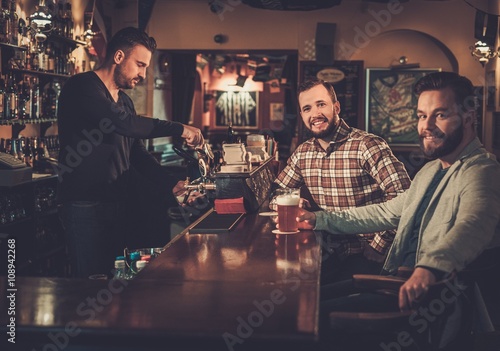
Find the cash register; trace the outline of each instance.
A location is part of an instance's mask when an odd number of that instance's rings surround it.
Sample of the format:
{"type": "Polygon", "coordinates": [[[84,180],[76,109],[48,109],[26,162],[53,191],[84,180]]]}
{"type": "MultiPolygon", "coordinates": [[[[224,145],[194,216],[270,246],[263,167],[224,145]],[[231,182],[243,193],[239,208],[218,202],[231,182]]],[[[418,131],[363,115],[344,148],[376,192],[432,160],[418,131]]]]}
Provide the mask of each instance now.
{"type": "Polygon", "coordinates": [[[0,152],[0,186],[13,186],[33,180],[32,179],[32,168],[28,166],[22,161],[12,155],[6,153],[0,152]]]}

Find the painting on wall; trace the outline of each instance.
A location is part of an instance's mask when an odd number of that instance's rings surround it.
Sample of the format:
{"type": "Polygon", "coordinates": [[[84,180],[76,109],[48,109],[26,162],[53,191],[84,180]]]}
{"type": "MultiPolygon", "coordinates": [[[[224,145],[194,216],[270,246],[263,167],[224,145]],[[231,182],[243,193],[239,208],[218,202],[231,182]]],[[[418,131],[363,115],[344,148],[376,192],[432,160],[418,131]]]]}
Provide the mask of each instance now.
{"type": "Polygon", "coordinates": [[[258,92],[254,91],[215,91],[215,127],[226,127],[230,125],[242,128],[258,128],[258,92]]]}
{"type": "Polygon", "coordinates": [[[270,121],[283,121],[284,119],[284,104],[282,103],[270,103],[270,121]]]}
{"type": "Polygon", "coordinates": [[[417,119],[416,111],[417,103],[417,98],[413,91],[415,83],[422,77],[432,72],[440,71],[440,68],[430,69],[402,69],[368,68],[366,72],[366,127],[367,131],[382,137],[391,145],[412,146],[418,144],[417,119]]]}

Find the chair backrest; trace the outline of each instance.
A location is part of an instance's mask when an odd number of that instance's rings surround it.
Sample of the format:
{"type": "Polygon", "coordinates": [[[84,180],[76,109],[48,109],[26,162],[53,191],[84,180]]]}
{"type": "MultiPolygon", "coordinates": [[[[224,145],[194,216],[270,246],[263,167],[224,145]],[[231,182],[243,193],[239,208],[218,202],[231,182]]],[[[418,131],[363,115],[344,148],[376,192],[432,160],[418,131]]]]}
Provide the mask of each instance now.
{"type": "MultiPolygon", "coordinates": [[[[340,312],[336,311],[330,313],[330,325],[333,330],[364,332],[390,333],[396,334],[402,331],[408,331],[420,347],[425,350],[431,350],[439,347],[442,333],[447,326],[447,319],[455,310],[455,304],[447,304],[443,300],[452,299],[454,294],[460,294],[459,290],[455,286],[456,274],[452,273],[445,278],[431,285],[423,298],[410,311],[398,312],[340,312]],[[417,320],[421,312],[420,308],[437,312],[435,316],[431,316],[433,320],[423,332],[415,330],[412,320],[417,320]]],[[[400,287],[405,283],[406,278],[395,276],[361,275],[353,275],[353,284],[364,291],[378,294],[391,295],[397,300],[400,287]]],[[[408,271],[403,269],[403,275],[407,275],[408,271]]]]}

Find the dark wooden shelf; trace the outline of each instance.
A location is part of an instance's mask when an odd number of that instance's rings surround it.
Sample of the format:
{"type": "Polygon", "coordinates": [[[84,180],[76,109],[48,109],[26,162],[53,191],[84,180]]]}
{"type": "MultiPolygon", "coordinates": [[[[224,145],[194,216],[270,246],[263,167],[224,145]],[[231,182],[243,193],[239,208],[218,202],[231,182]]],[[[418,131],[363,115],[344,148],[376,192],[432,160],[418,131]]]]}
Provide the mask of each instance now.
{"type": "Polygon", "coordinates": [[[57,122],[57,118],[55,116],[54,118],[50,118],[30,119],[20,119],[4,120],[0,120],[0,125],[20,125],[29,124],[48,123],[57,122]]]}
{"type": "Polygon", "coordinates": [[[59,78],[63,79],[67,79],[72,76],[70,75],[66,75],[49,72],[43,71],[39,71],[23,69],[13,68],[8,69],[12,72],[21,74],[34,75],[41,77],[59,78]]]}
{"type": "Polygon", "coordinates": [[[7,43],[0,42],[0,47],[10,48],[11,49],[23,51],[27,51],[27,49],[26,47],[22,47],[15,45],[7,43]]]}

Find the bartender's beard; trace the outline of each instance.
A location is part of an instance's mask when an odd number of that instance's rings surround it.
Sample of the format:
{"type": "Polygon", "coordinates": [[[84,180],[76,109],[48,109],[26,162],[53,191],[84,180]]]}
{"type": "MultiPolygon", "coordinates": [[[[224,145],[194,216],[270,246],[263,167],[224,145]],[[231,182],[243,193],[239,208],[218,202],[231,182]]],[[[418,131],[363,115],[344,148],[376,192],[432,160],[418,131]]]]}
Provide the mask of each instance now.
{"type": "Polygon", "coordinates": [[[114,73],[114,81],[118,88],[123,89],[132,89],[134,88],[136,84],[140,83],[142,80],[141,76],[136,78],[130,79],[128,79],[121,65],[117,65],[115,70],[114,73]]]}

